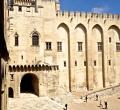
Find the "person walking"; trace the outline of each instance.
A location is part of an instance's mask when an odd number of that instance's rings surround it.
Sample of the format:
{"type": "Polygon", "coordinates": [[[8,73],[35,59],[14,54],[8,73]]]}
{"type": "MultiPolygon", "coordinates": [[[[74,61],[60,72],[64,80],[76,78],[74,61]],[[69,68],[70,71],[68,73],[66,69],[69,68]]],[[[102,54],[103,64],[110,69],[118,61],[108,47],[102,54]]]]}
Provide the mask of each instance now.
{"type": "Polygon", "coordinates": [[[104,101],[105,107],[106,110],[108,107],[107,101],[104,101]]]}
{"type": "Polygon", "coordinates": [[[85,102],[87,103],[88,98],[89,97],[85,96],[85,102]]]}
{"type": "Polygon", "coordinates": [[[96,93],[96,101],[98,101],[98,95],[96,93]]]}

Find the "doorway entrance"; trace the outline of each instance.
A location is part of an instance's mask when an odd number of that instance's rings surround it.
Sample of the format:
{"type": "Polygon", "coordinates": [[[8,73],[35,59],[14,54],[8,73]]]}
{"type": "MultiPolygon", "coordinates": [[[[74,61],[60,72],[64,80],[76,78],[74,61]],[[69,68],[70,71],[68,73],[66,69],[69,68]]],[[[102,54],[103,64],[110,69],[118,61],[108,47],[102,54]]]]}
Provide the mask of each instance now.
{"type": "Polygon", "coordinates": [[[25,74],[21,80],[20,88],[20,92],[23,93],[32,93],[38,96],[39,96],[39,80],[37,76],[33,74],[25,74]]]}
{"type": "Polygon", "coordinates": [[[13,90],[10,86],[8,89],[8,96],[9,98],[13,98],[14,96],[13,90]]]}

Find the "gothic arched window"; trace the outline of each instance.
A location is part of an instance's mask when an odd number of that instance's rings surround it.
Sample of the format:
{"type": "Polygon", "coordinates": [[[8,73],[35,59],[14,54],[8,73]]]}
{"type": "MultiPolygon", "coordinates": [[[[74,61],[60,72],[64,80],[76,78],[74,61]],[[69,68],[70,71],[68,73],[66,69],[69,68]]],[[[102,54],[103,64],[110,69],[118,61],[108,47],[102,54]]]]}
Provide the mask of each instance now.
{"type": "Polygon", "coordinates": [[[35,46],[39,46],[39,37],[38,32],[37,34],[36,32],[32,34],[32,45],[35,46]]]}
{"type": "Polygon", "coordinates": [[[16,31],[15,36],[15,46],[18,46],[19,44],[19,38],[18,40],[19,37],[16,31]]]}

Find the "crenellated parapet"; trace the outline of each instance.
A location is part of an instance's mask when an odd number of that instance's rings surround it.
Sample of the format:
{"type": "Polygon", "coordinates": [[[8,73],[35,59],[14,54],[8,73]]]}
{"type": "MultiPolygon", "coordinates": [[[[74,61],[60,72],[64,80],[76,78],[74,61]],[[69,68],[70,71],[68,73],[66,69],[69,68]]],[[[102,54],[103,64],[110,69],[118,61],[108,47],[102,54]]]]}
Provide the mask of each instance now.
{"type": "Polygon", "coordinates": [[[42,0],[40,1],[47,2],[52,2],[57,0],[42,0]]]}
{"type": "MultiPolygon", "coordinates": [[[[37,0],[14,0],[14,4],[17,5],[15,4],[24,5],[33,5],[37,2],[39,1],[37,0]]],[[[58,3],[59,3],[59,0],[40,0],[41,2],[50,3],[54,2],[55,4],[55,2],[58,3]]]]}
{"type": "Polygon", "coordinates": [[[35,5],[35,1],[37,0],[14,0],[14,5],[35,5]]]}
{"type": "Polygon", "coordinates": [[[77,18],[81,18],[92,19],[92,18],[99,19],[111,19],[120,20],[120,14],[115,14],[103,13],[99,13],[85,12],[76,12],[62,11],[57,11],[56,16],[59,17],[63,17],[67,18],[70,17],[75,18],[73,17],[77,18]]]}
{"type": "Polygon", "coordinates": [[[53,71],[59,70],[59,66],[57,65],[46,65],[42,64],[44,65],[9,65],[9,72],[20,72],[33,71],[50,71],[55,70],[53,71]]]}

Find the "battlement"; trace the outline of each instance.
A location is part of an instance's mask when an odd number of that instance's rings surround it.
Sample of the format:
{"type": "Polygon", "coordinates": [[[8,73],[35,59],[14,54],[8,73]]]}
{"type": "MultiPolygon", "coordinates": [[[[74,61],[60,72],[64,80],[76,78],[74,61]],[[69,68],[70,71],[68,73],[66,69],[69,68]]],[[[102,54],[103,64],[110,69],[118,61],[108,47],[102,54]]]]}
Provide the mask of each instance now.
{"type": "MultiPolygon", "coordinates": [[[[19,4],[20,5],[36,5],[34,4],[38,1],[34,0],[14,0],[14,5],[18,4],[17,5],[19,4]]],[[[59,0],[41,0],[41,2],[50,3],[51,2],[53,2],[56,3],[54,2],[59,3],[59,0]]]]}
{"type": "Polygon", "coordinates": [[[62,11],[57,11],[56,16],[59,17],[66,17],[66,18],[70,17],[74,18],[73,17],[77,18],[75,17],[80,18],[84,18],[91,19],[89,18],[102,19],[107,19],[105,18],[110,19],[120,20],[120,14],[116,14],[104,13],[99,13],[85,12],[76,12],[62,11]]]}
{"type": "Polygon", "coordinates": [[[35,1],[37,0],[14,0],[14,5],[35,5],[35,1]]]}
{"type": "Polygon", "coordinates": [[[43,2],[56,2],[56,0],[40,0],[43,2]]]}

